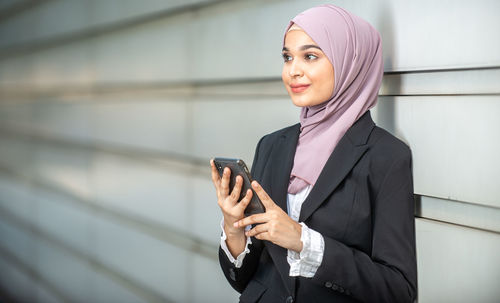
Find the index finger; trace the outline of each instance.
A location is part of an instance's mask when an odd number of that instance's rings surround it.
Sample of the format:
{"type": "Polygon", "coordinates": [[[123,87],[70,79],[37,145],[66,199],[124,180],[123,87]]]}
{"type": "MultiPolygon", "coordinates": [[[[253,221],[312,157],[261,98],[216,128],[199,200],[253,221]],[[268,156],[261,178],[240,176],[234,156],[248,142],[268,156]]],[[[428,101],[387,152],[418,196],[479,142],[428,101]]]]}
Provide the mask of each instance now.
{"type": "Polygon", "coordinates": [[[271,199],[267,193],[258,182],[254,180],[255,181],[252,181],[251,185],[254,190],[267,211],[268,210],[271,209],[275,204],[273,200],[271,199]]]}
{"type": "Polygon", "coordinates": [[[220,182],[220,177],[218,172],[215,166],[214,161],[213,159],[210,160],[211,170],[211,177],[214,184],[214,185],[218,185],[220,182]]]}
{"type": "Polygon", "coordinates": [[[259,213],[261,214],[257,214],[246,217],[234,223],[234,227],[245,227],[245,226],[254,224],[259,223],[264,223],[268,221],[266,213],[259,213]]]}

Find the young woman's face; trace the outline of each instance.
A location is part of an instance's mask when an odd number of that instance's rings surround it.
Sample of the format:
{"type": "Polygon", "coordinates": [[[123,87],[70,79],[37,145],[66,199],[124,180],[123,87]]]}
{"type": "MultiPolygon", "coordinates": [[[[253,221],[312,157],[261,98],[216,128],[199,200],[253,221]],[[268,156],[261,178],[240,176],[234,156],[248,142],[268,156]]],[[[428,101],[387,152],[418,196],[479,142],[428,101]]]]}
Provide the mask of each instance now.
{"type": "Polygon", "coordinates": [[[283,64],[282,79],[284,84],[294,104],[301,107],[312,106],[320,104],[331,98],[334,88],[334,70],[331,63],[323,52],[315,42],[302,30],[291,30],[286,35],[283,50],[284,66],[283,64]]]}

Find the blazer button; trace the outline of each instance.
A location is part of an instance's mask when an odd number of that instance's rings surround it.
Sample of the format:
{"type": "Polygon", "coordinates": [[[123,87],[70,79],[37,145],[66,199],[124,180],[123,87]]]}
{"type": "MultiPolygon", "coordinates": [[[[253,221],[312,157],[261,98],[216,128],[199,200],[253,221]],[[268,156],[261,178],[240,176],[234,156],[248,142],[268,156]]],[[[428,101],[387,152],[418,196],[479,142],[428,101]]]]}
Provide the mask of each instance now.
{"type": "Polygon", "coordinates": [[[333,284],[332,287],[332,289],[336,291],[337,289],[338,291],[338,285],[337,284],[333,284]]]}
{"type": "Polygon", "coordinates": [[[332,287],[333,283],[329,281],[328,280],[325,284],[325,287],[330,288],[332,287]]]}
{"type": "Polygon", "coordinates": [[[236,273],[234,269],[232,268],[230,268],[229,271],[229,275],[231,280],[236,281],[236,273]]]}
{"type": "Polygon", "coordinates": [[[339,292],[342,293],[344,292],[344,289],[341,287],[339,287],[339,292]]]}
{"type": "Polygon", "coordinates": [[[288,303],[293,303],[294,301],[292,296],[289,296],[287,297],[285,302],[288,303]]]}

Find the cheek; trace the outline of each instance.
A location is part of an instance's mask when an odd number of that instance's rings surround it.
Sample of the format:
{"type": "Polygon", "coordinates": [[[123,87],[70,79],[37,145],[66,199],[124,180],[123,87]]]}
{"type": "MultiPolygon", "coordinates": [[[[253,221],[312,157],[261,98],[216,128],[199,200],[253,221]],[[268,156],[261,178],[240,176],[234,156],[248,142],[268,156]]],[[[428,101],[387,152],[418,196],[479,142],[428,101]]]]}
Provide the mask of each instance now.
{"type": "Polygon", "coordinates": [[[334,83],[333,79],[325,77],[323,87],[324,87],[325,95],[328,99],[329,98],[333,95],[334,89],[334,83]]]}
{"type": "Polygon", "coordinates": [[[334,72],[333,70],[329,70],[329,82],[328,80],[330,87],[330,92],[332,95],[335,89],[335,77],[334,72]]]}
{"type": "Polygon", "coordinates": [[[282,76],[282,81],[284,82],[285,86],[288,81],[287,73],[288,75],[286,68],[286,66],[283,66],[282,73],[281,78],[282,76]]]}
{"type": "Polygon", "coordinates": [[[327,98],[330,98],[333,93],[334,89],[334,77],[333,70],[331,69],[324,69],[320,71],[319,70],[316,76],[316,80],[320,81],[324,94],[327,98]]]}

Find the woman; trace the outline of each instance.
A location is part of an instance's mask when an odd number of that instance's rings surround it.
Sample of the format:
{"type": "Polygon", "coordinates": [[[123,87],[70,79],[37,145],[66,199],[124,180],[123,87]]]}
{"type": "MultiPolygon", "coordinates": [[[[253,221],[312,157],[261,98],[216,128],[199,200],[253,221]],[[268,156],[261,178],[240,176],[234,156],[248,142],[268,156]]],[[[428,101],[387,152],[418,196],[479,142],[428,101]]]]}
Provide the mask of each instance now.
{"type": "Polygon", "coordinates": [[[378,32],[365,21],[341,8],[331,5],[323,5],[304,11],[291,21],[285,33],[283,48],[284,63],[282,77],[285,86],[294,104],[301,107],[300,123],[265,136],[258,143],[252,168],[253,188],[266,208],[265,213],[244,217],[243,212],[252,195],[252,190],[238,203],[242,180],[239,176],[232,192],[228,187],[230,172],[227,168],[220,179],[212,161],[212,177],[224,219],[221,225],[223,232],[219,257],[222,269],[231,286],[241,293],[240,302],[413,302],[417,293],[411,152],[405,144],[373,123],[369,110],[375,105],[383,73],[381,42],[378,32]]]}

